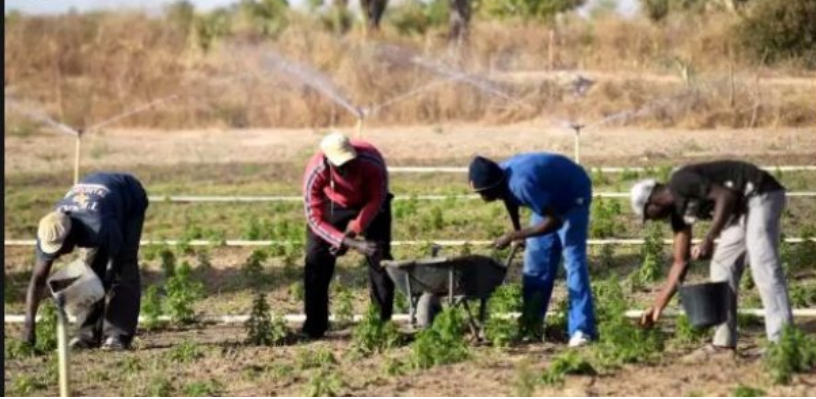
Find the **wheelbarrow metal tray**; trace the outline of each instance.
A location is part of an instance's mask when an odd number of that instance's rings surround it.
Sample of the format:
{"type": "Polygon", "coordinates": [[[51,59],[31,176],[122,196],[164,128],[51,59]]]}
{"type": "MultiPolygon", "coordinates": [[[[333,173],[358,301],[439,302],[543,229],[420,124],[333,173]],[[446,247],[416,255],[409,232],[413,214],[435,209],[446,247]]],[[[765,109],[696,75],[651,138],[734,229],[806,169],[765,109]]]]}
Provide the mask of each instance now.
{"type": "Polygon", "coordinates": [[[409,296],[417,296],[427,292],[440,296],[449,294],[451,271],[453,272],[453,296],[463,296],[474,299],[488,299],[493,292],[504,280],[507,271],[506,267],[488,256],[478,255],[470,255],[458,257],[448,257],[403,261],[387,261],[382,263],[390,277],[400,291],[409,296]]]}

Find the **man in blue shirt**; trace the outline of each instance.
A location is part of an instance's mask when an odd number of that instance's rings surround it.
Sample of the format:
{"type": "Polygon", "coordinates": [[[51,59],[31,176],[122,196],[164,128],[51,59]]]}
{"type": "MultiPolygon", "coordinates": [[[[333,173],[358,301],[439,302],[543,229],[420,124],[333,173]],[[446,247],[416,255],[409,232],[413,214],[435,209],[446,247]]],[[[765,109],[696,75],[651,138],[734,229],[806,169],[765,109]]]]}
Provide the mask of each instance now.
{"type": "Polygon", "coordinates": [[[564,156],[547,153],[518,154],[499,165],[488,159],[477,156],[471,163],[469,169],[470,186],[487,202],[503,200],[515,229],[494,241],[495,248],[504,249],[512,242],[527,242],[523,275],[523,297],[526,309],[536,311],[537,320],[543,319],[550,300],[557,270],[563,255],[570,301],[568,321],[570,338],[569,346],[581,346],[597,336],[592,295],[589,278],[586,252],[590,206],[592,195],[591,181],[583,168],[564,156]],[[522,229],[519,220],[519,209],[522,205],[532,211],[531,226],[522,229]]]}
{"type": "Polygon", "coordinates": [[[97,303],[77,320],[79,327],[78,336],[70,342],[73,349],[93,348],[102,345],[102,349],[119,350],[128,348],[135,334],[139,315],[141,290],[138,257],[139,246],[145,214],[148,204],[147,194],[138,180],[131,175],[114,173],[97,173],[87,176],[72,188],[56,205],[54,210],[40,220],[37,235],[37,260],[26,298],[26,318],[23,338],[32,345],[36,340],[35,318],[44,287],[54,261],[78,247],[87,250],[86,261],[104,283],[108,298],[97,303]]]}

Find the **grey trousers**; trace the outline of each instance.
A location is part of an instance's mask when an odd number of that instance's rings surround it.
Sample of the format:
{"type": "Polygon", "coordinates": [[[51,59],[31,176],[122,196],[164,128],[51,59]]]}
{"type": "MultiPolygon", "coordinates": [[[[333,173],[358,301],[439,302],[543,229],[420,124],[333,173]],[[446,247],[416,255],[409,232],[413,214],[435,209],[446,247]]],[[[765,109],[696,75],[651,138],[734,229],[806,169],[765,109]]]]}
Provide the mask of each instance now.
{"type": "Polygon", "coordinates": [[[726,322],[716,328],[713,345],[725,347],[737,347],[737,296],[741,278],[747,261],[750,266],[753,279],[758,289],[765,312],[765,321],[767,337],[772,342],[778,341],[783,327],[793,321],[786,282],[779,255],[779,245],[781,233],[780,225],[782,214],[786,201],[785,190],[781,190],[752,196],[748,201],[747,212],[739,220],[722,231],[711,262],[710,277],[713,282],[725,281],[729,283],[730,291],[728,316],[726,322]]]}

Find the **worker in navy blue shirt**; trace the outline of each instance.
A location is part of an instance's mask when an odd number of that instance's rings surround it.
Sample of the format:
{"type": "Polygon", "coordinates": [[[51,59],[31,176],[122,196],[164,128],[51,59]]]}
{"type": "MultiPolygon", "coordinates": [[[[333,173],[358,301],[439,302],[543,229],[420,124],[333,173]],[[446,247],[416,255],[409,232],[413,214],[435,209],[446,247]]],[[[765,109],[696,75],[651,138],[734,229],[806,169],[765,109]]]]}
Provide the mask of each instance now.
{"type": "Polygon", "coordinates": [[[72,187],[56,205],[53,211],[41,219],[37,233],[36,263],[27,294],[24,339],[33,345],[36,341],[35,317],[47,278],[55,261],[62,256],[72,252],[77,248],[84,250],[87,263],[103,282],[107,296],[78,318],[79,332],[69,345],[74,349],[86,349],[98,347],[109,350],[123,350],[129,347],[136,331],[140,306],[141,287],[138,260],[138,253],[143,224],[148,203],[147,194],[138,180],[131,175],[114,173],[96,173],[88,176],[72,187]]]}
{"type": "Polygon", "coordinates": [[[569,295],[569,312],[568,323],[571,347],[582,346],[597,336],[593,301],[587,265],[587,235],[592,194],[591,181],[583,168],[564,156],[547,153],[531,153],[514,156],[500,165],[491,160],[478,156],[470,163],[469,174],[471,188],[487,202],[502,200],[510,216],[514,229],[496,240],[493,245],[500,250],[515,242],[526,245],[526,249],[523,273],[523,295],[525,312],[533,311],[534,320],[542,320],[549,304],[557,271],[563,256],[569,295]],[[522,229],[519,220],[519,209],[522,205],[532,211],[531,226],[522,229]]]}

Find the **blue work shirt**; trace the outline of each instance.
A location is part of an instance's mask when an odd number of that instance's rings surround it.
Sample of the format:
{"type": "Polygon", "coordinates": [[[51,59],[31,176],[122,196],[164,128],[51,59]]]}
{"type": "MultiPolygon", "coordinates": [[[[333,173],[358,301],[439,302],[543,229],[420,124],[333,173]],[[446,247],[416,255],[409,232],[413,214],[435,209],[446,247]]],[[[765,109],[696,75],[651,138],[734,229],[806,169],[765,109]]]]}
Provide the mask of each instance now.
{"type": "Polygon", "coordinates": [[[115,173],[95,173],[87,176],[71,188],[65,196],[56,204],[55,209],[68,213],[71,219],[71,230],[62,248],[56,254],[45,254],[37,242],[37,257],[42,260],[53,260],[64,254],[72,252],[75,247],[100,249],[111,257],[115,257],[119,252],[123,244],[122,227],[135,212],[144,212],[144,204],[147,199],[141,184],[132,175],[115,173]]]}
{"type": "Polygon", "coordinates": [[[591,199],[591,180],[583,168],[565,156],[551,153],[529,153],[515,156],[501,163],[501,168],[505,171],[511,198],[517,205],[527,207],[540,216],[544,216],[546,209],[551,207],[558,216],[564,215],[573,207],[589,204],[591,199]]]}

